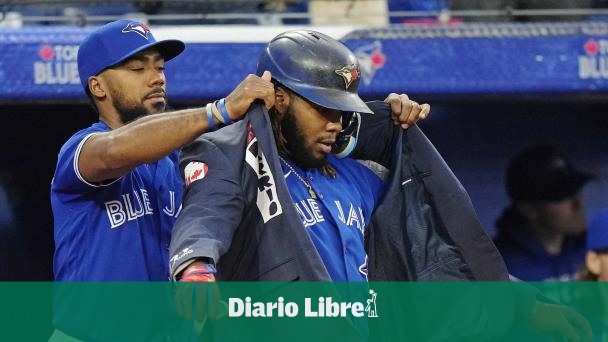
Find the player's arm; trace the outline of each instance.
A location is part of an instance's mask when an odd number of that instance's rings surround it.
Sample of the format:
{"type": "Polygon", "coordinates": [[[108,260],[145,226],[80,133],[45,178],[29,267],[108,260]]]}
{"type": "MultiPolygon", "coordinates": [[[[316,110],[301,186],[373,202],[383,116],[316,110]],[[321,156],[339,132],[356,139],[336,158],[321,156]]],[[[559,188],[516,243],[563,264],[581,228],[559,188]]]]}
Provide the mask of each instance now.
{"type": "Polygon", "coordinates": [[[180,168],[185,180],[185,189],[181,212],[173,227],[171,236],[169,265],[171,279],[179,282],[174,298],[175,312],[178,317],[184,317],[188,320],[203,322],[208,318],[215,321],[221,310],[219,290],[215,283],[216,265],[221,257],[230,248],[234,234],[241,222],[245,208],[245,197],[241,183],[241,173],[237,163],[203,136],[193,142],[184,146],[180,156],[180,168]]]}
{"type": "MultiPolygon", "coordinates": [[[[83,144],[78,157],[78,171],[85,180],[92,183],[97,183],[110,179],[119,178],[140,164],[154,162],[191,141],[203,133],[209,131],[211,124],[208,119],[206,108],[204,107],[145,116],[117,129],[107,132],[92,135],[83,144]]],[[[244,115],[252,102],[258,99],[264,100],[267,108],[271,108],[274,103],[274,85],[270,82],[271,76],[269,72],[265,72],[262,77],[248,75],[226,98],[226,110],[231,120],[238,120],[244,115]]],[[[213,119],[215,125],[219,125],[219,120],[213,119]]]]}
{"type": "MultiPolygon", "coordinates": [[[[231,245],[234,234],[241,222],[245,208],[246,201],[241,182],[241,173],[237,164],[214,144],[202,137],[184,147],[180,156],[180,167],[184,176],[186,185],[180,214],[175,223],[172,230],[170,248],[170,275],[173,280],[183,280],[191,275],[198,276],[215,273],[214,268],[205,267],[186,270],[190,266],[197,266],[202,263],[192,263],[198,261],[213,266],[217,264],[221,256],[227,252],[231,245]]],[[[199,279],[213,280],[211,276],[203,276],[199,279]]]]}

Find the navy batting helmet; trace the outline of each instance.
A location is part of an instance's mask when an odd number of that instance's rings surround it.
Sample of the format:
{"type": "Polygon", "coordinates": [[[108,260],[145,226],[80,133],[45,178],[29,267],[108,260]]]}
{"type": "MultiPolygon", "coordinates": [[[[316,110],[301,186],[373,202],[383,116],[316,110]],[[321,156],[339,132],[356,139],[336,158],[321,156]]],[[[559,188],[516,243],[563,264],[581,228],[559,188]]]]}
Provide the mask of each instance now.
{"type": "Polygon", "coordinates": [[[348,48],[338,41],[324,34],[309,30],[294,30],[282,33],[271,40],[264,50],[258,62],[257,72],[259,76],[266,70],[271,71],[273,79],[297,94],[322,107],[348,112],[373,113],[361,99],[357,93],[361,75],[357,58],[348,48]]]}

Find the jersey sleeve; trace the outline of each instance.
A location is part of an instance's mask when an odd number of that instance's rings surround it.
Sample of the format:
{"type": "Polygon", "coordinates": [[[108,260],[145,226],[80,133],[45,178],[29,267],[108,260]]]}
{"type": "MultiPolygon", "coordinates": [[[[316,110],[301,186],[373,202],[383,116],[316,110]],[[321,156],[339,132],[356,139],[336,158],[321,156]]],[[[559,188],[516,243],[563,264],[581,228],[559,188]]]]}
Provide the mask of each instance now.
{"type": "Polygon", "coordinates": [[[85,130],[75,134],[64,144],[59,153],[56,170],[52,182],[52,189],[55,191],[68,194],[78,194],[93,190],[100,187],[110,185],[118,179],[109,180],[105,182],[94,184],[87,181],[82,177],[78,168],[78,160],[82,147],[89,138],[96,134],[100,133],[100,131],[85,130]]]}
{"type": "Polygon", "coordinates": [[[217,263],[220,257],[229,249],[235,232],[240,223],[245,206],[245,199],[242,191],[239,171],[229,158],[213,142],[200,138],[183,148],[180,158],[180,170],[185,181],[185,189],[181,212],[173,228],[170,246],[170,259],[169,264],[172,280],[195,258],[207,257],[217,263]]]}

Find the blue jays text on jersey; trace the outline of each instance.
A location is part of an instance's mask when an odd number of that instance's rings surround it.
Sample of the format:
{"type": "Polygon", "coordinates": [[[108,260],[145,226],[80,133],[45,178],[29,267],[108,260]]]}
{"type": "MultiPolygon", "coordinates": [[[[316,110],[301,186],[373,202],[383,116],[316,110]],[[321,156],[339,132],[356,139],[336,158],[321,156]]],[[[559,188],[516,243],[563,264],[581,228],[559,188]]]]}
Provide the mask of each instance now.
{"type": "Polygon", "coordinates": [[[177,166],[177,152],[152,163],[140,165],[124,176],[101,184],[91,184],[81,176],[77,167],[80,151],[86,140],[94,134],[111,130],[104,122],[98,122],[72,136],[60,150],[57,166],[51,188],[51,201],[54,217],[54,234],[55,238],[54,273],[56,280],[65,281],[159,281],[168,279],[168,248],[171,228],[181,208],[182,182],[177,166]]]}
{"type": "Polygon", "coordinates": [[[339,159],[329,155],[329,161],[338,174],[335,179],[323,175],[319,169],[302,170],[290,161],[282,160],[282,166],[286,183],[302,223],[306,228],[329,274],[334,281],[361,281],[367,279],[367,258],[364,247],[364,231],[383,190],[382,180],[366,167],[349,158],[339,159]],[[316,198],[311,198],[305,182],[312,187],[316,198]]]}

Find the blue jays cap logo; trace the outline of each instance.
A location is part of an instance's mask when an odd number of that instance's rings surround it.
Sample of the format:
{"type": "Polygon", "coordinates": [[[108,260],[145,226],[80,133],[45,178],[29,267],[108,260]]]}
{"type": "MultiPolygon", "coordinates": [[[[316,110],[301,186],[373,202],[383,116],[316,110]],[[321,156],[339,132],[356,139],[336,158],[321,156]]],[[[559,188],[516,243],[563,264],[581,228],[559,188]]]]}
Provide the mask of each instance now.
{"type": "Polygon", "coordinates": [[[354,64],[350,66],[346,66],[338,70],[335,70],[336,74],[341,75],[344,80],[346,88],[347,90],[350,85],[351,85],[353,81],[357,80],[360,76],[360,72],[359,71],[354,64]]]}
{"type": "Polygon", "coordinates": [[[134,32],[146,39],[148,39],[148,35],[150,32],[150,28],[145,24],[137,22],[131,22],[124,28],[122,30],[123,33],[132,32],[134,32]]]}

